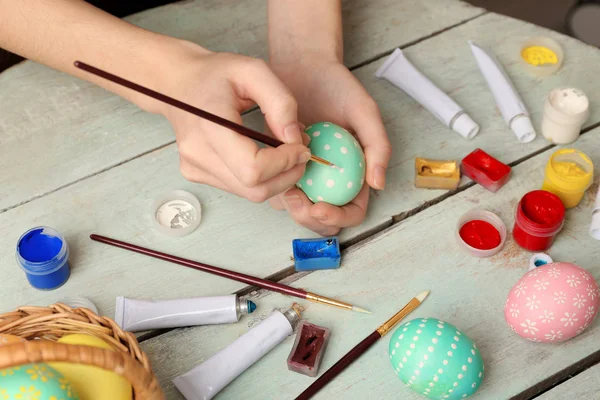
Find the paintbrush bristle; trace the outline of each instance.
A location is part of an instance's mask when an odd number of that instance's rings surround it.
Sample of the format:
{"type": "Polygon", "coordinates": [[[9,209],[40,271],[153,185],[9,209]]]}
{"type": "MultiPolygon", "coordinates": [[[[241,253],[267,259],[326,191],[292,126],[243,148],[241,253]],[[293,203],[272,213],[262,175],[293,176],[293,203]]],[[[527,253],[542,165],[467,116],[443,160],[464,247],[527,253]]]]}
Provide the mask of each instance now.
{"type": "Polygon", "coordinates": [[[426,297],[427,297],[430,292],[428,289],[427,291],[425,291],[416,296],[416,299],[420,301],[421,302],[423,302],[426,297]]]}
{"type": "Polygon", "coordinates": [[[353,306],[352,309],[354,311],[362,313],[371,314],[372,314],[371,312],[365,309],[355,306],[353,306]]]}

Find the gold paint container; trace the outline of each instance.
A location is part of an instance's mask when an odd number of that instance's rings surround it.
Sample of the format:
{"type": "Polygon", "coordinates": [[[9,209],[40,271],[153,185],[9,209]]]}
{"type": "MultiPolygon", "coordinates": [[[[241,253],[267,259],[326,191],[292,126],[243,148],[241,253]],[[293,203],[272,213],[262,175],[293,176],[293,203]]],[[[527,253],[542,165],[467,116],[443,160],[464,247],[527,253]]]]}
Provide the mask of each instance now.
{"type": "Polygon", "coordinates": [[[457,162],[452,160],[431,160],[417,157],[415,160],[415,187],[421,188],[454,190],[458,187],[460,180],[460,170],[457,162]]]}

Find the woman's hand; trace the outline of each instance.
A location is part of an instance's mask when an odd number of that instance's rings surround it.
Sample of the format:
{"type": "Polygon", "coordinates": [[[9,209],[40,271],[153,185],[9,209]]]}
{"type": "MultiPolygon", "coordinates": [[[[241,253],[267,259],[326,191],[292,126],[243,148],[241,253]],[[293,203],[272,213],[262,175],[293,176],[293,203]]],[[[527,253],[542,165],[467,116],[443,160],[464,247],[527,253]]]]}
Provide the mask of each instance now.
{"type": "Polygon", "coordinates": [[[346,67],[336,60],[328,60],[324,57],[306,55],[303,59],[288,63],[280,63],[272,62],[271,67],[292,92],[298,102],[300,120],[307,124],[322,121],[330,121],[347,129],[358,137],[366,156],[366,184],[355,199],[344,207],[338,207],[325,203],[313,204],[301,190],[293,188],[271,200],[271,204],[278,209],[285,207],[298,223],[324,236],[337,234],[341,228],[359,225],[364,220],[369,200],[369,186],[375,189],[383,189],[385,185],[385,172],[391,153],[391,147],[376,104],[360,83],[346,67]]]}
{"type": "Polygon", "coordinates": [[[297,122],[297,104],[291,93],[262,60],[227,53],[212,53],[189,43],[194,49],[188,53],[193,56],[175,66],[175,70],[166,75],[175,83],[166,87],[165,92],[170,96],[237,123],[242,123],[241,112],[258,103],[272,134],[286,144],[275,148],[259,148],[254,141],[230,130],[170,106],[159,107],[158,111],[168,118],[175,130],[180,157],[180,166],[183,176],[190,181],[207,184],[246,198],[254,202],[262,202],[291,188],[302,176],[311,151],[303,144],[303,126],[297,122]]]}

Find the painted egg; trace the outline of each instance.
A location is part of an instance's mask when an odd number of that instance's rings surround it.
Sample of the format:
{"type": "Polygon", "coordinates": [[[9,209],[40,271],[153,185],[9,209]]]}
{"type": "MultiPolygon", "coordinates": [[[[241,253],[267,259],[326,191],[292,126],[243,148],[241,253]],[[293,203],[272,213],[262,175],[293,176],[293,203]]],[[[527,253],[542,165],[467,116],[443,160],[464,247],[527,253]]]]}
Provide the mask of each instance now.
{"type": "Polygon", "coordinates": [[[0,346],[5,345],[21,342],[25,342],[26,340],[25,339],[18,336],[7,334],[0,334],[0,346]]]}
{"type": "Polygon", "coordinates": [[[575,337],[589,326],[596,316],[600,302],[598,285],[592,275],[584,269],[576,265],[569,263],[558,262],[548,264],[535,268],[524,275],[511,290],[506,301],[504,311],[506,321],[512,330],[522,337],[535,342],[560,342],[575,337]]]}
{"type": "MultiPolygon", "coordinates": [[[[71,381],[74,388],[79,394],[82,400],[132,400],[132,389],[130,383],[123,377],[113,372],[94,366],[83,365],[61,362],[49,364],[59,371],[71,381]]],[[[95,347],[114,350],[112,347],[101,339],[94,336],[82,334],[72,334],[61,338],[57,341],[62,343],[95,347]]]]}
{"type": "Polygon", "coordinates": [[[311,140],[309,147],[313,155],[320,157],[334,164],[339,168],[325,166],[314,162],[308,162],[303,176],[296,186],[302,190],[313,203],[324,202],[339,206],[345,205],[354,199],[360,191],[364,183],[365,173],[365,157],[362,149],[355,137],[343,128],[330,122],[320,122],[306,128],[305,132],[310,136],[311,140]]]}
{"type": "Polygon", "coordinates": [[[78,400],[80,399],[68,380],[58,371],[46,364],[42,363],[28,364],[0,370],[0,399],[7,399],[66,400],[78,400]]]}
{"type": "Polygon", "coordinates": [[[432,399],[460,399],[468,397],[475,393],[480,386],[484,375],[484,365],[479,351],[473,341],[452,324],[435,319],[425,318],[410,321],[398,327],[391,337],[389,347],[390,359],[394,370],[401,380],[410,388],[420,394],[432,399]]]}

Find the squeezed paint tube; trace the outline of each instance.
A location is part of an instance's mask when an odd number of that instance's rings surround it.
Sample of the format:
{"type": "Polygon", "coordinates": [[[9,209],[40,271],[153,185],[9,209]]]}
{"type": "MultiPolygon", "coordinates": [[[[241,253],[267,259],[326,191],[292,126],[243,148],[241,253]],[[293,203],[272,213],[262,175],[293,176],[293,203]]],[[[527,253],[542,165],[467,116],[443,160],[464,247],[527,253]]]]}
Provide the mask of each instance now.
{"type": "Polygon", "coordinates": [[[283,312],[273,311],[271,315],[227,347],[190,371],[174,379],[173,383],[187,400],[210,400],[226,386],[293,332],[293,327],[300,317],[299,312],[293,307],[283,312]]]}
{"type": "Polygon", "coordinates": [[[117,297],[116,302],[115,321],[123,330],[132,332],[155,329],[229,323],[237,322],[242,314],[250,314],[256,309],[256,305],[251,301],[240,299],[235,295],[225,295],[227,296],[204,297],[187,298],[161,301],[152,301],[117,297]]]}
{"type": "Polygon", "coordinates": [[[485,50],[474,42],[468,41],[469,44],[482,74],[486,80],[498,107],[507,125],[514,133],[520,142],[525,143],[529,143],[535,139],[536,133],[532,123],[527,109],[509,77],[497,58],[490,52],[485,50]]]}
{"type": "Polygon", "coordinates": [[[429,111],[445,125],[459,134],[464,138],[471,139],[476,136],[479,131],[479,127],[463,109],[453,100],[433,83],[423,74],[408,60],[400,49],[396,48],[381,67],[376,71],[375,76],[379,78],[384,78],[397,87],[405,92],[429,111]]]}

